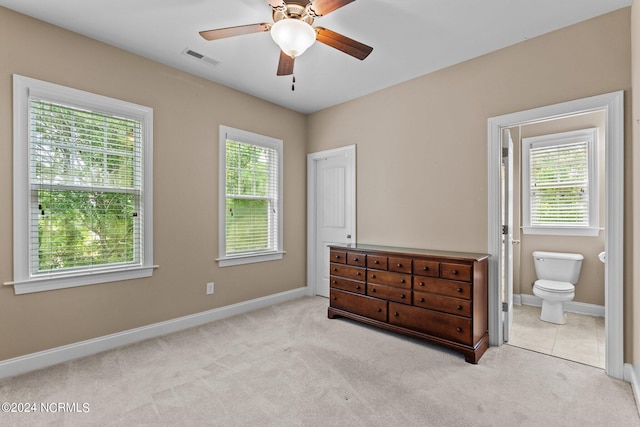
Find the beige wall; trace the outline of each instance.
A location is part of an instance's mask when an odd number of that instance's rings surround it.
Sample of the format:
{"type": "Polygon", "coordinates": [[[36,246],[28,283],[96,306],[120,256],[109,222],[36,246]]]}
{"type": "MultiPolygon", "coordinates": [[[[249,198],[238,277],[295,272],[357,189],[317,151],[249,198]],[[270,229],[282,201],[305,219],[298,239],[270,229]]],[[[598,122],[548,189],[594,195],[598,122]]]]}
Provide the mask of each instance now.
{"type": "Polygon", "coordinates": [[[0,360],[92,338],[305,286],[306,282],[306,203],[305,199],[306,117],[302,115],[98,42],[4,9],[0,9],[0,169],[0,283],[12,281],[12,73],[19,74],[152,107],[154,111],[154,212],[155,262],[159,267],[151,278],[16,296],[10,286],[0,286],[0,360]],[[214,260],[218,255],[218,131],[220,123],[284,140],[284,248],[287,252],[283,260],[238,267],[218,268],[214,260]],[[215,281],[215,295],[205,297],[205,282],[215,281]]]}
{"type": "MultiPolygon", "coordinates": [[[[357,144],[357,206],[358,238],[360,242],[482,252],[487,250],[487,118],[552,104],[620,90],[626,93],[626,115],[625,182],[629,185],[631,176],[630,111],[631,65],[630,58],[630,9],[626,8],[486,55],[311,115],[308,128],[309,151],[313,152],[349,144],[357,144]]],[[[630,297],[632,258],[631,244],[627,239],[625,247],[625,296],[630,297]]],[[[631,185],[625,187],[625,219],[627,230],[632,230],[631,185]]],[[[630,304],[625,313],[625,326],[632,322],[630,304]]],[[[624,357],[630,360],[630,348],[627,344],[624,357]]],[[[625,343],[631,343],[631,336],[625,333],[625,343]]]]}
{"type": "MultiPolygon", "coordinates": [[[[594,237],[580,236],[560,236],[521,234],[513,238],[522,241],[519,248],[520,270],[515,270],[519,280],[514,280],[514,293],[532,294],[532,286],[536,279],[532,254],[535,250],[581,253],[585,258],[582,264],[580,279],[576,287],[576,295],[573,301],[604,306],[605,302],[604,281],[604,265],[596,256],[605,249],[605,231],[602,230],[599,235],[594,237]]],[[[521,138],[537,136],[590,128],[598,128],[598,157],[599,197],[598,201],[599,209],[599,225],[602,229],[605,223],[605,203],[606,199],[605,176],[605,128],[606,114],[602,111],[597,113],[583,114],[577,116],[521,126],[520,131],[520,137],[514,141],[514,148],[516,158],[521,159],[521,138]]],[[[522,217],[520,191],[517,191],[514,200],[514,206],[516,210],[513,217],[519,219],[513,227],[520,227],[522,217]]],[[[515,176],[521,176],[521,161],[514,162],[515,176]]],[[[521,180],[515,186],[521,190],[521,180]]]]}
{"type": "MultiPolygon", "coordinates": [[[[640,197],[634,197],[633,202],[633,216],[636,220],[633,229],[626,234],[631,237],[633,248],[632,257],[627,258],[633,266],[633,276],[628,279],[632,286],[632,290],[626,295],[625,302],[626,313],[631,313],[632,321],[625,322],[625,342],[628,348],[633,348],[633,357],[630,361],[636,365],[636,372],[640,363],[640,326],[633,325],[640,325],[640,219],[640,197]]],[[[640,5],[637,0],[633,4],[631,10],[632,70],[632,85],[634,89],[632,93],[633,117],[632,124],[633,132],[632,175],[633,173],[632,188],[637,195],[640,190],[640,5]]],[[[625,319],[630,319],[628,314],[625,319]]]]}

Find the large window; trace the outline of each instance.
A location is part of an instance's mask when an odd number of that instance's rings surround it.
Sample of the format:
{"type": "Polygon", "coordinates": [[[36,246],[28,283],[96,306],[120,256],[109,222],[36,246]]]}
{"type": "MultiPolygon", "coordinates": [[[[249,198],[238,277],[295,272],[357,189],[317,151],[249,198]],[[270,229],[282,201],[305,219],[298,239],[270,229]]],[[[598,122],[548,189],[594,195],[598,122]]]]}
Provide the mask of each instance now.
{"type": "Polygon", "coordinates": [[[221,125],[220,130],[220,256],[218,260],[221,266],[282,259],[282,141],[221,125]]]}
{"type": "Polygon", "coordinates": [[[575,131],[522,139],[522,165],[523,233],[528,234],[545,234],[594,236],[598,234],[598,187],[597,164],[597,128],[575,131]]]}
{"type": "Polygon", "coordinates": [[[16,75],[14,79],[14,285],[16,294],[149,276],[152,272],[151,185],[152,109],[16,75]]]}

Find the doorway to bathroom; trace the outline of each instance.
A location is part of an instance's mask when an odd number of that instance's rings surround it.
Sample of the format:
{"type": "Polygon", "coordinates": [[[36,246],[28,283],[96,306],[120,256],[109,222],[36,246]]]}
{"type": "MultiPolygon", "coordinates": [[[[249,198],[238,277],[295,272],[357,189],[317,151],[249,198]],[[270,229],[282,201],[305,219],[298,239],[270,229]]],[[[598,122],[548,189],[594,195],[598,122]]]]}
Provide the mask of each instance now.
{"type": "MultiPolygon", "coordinates": [[[[604,319],[605,313],[605,266],[598,258],[598,254],[604,251],[605,240],[604,213],[606,196],[604,167],[606,114],[601,110],[520,125],[505,129],[503,136],[503,160],[502,187],[505,192],[502,203],[505,217],[513,229],[502,237],[503,253],[508,253],[504,245],[511,245],[511,261],[505,260],[504,265],[513,268],[512,288],[514,294],[509,298],[514,304],[509,314],[513,317],[510,329],[505,331],[504,339],[508,344],[604,369],[605,363],[604,319]],[[566,293],[552,293],[552,298],[564,298],[563,307],[567,313],[566,324],[563,317],[541,320],[542,301],[539,291],[533,291],[533,284],[538,278],[533,255],[536,251],[578,254],[583,257],[579,267],[579,281],[570,280],[574,287],[573,297],[565,297],[566,293]]],[[[538,261],[543,266],[549,262],[538,261]]]]}
{"type": "MultiPolygon", "coordinates": [[[[501,345],[508,341],[513,345],[523,331],[520,320],[526,321],[527,313],[520,309],[532,311],[528,316],[535,319],[536,305],[541,303],[532,295],[531,285],[535,280],[531,251],[545,249],[539,245],[554,244],[557,252],[579,252],[585,249],[578,237],[559,239],[552,243],[538,235],[522,237],[518,193],[522,187],[519,179],[520,155],[506,153],[506,136],[514,138],[514,147],[519,145],[524,133],[538,127],[544,132],[562,132],[556,126],[570,120],[591,120],[600,115],[603,122],[602,137],[604,144],[604,157],[601,162],[604,196],[599,243],[595,242],[585,255],[585,267],[580,276],[596,280],[596,271],[600,271],[600,285],[587,285],[581,290],[576,286],[576,299],[569,306],[568,324],[575,326],[582,323],[581,319],[573,320],[575,311],[594,319],[607,313],[604,319],[604,336],[601,340],[604,348],[604,367],[607,374],[616,378],[623,378],[623,317],[622,312],[623,218],[623,92],[607,94],[510,114],[489,119],[489,233],[490,273],[489,305],[490,319],[489,331],[492,345],[501,345]],[[511,222],[503,205],[507,192],[504,186],[505,167],[508,174],[519,181],[513,186],[512,203],[519,207],[511,222]],[[604,248],[607,254],[606,265],[599,262],[597,254],[604,248]],[[512,156],[513,166],[503,166],[503,155],[512,156]]],[[[547,347],[552,343],[549,354],[553,354],[553,345],[557,343],[556,354],[564,347],[575,347],[575,343],[561,343],[567,329],[549,325],[551,329],[546,330],[547,347]]],[[[596,324],[593,330],[597,341],[597,328],[603,326],[596,324]]],[[[531,349],[542,351],[540,347],[531,349]]]]}

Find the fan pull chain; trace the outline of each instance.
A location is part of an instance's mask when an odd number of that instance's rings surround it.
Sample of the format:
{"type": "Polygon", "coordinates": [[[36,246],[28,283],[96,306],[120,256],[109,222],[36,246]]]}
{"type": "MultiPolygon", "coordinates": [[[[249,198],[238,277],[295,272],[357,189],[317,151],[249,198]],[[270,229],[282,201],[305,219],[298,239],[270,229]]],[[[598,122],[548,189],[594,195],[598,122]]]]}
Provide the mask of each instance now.
{"type": "Polygon", "coordinates": [[[296,83],[295,77],[296,76],[292,75],[292,86],[291,90],[294,91],[295,91],[295,81],[296,83]]]}

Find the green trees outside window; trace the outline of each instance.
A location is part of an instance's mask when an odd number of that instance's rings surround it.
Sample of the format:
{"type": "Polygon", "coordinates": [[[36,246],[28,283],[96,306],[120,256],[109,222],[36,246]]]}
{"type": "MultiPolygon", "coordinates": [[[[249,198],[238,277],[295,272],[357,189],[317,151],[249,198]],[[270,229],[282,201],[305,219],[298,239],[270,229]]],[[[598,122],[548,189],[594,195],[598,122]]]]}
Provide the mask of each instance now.
{"type": "Polygon", "coordinates": [[[226,254],[233,254],[276,250],[274,234],[276,225],[277,165],[277,151],[269,148],[227,140],[226,145],[226,254]]]}
{"type": "Polygon", "coordinates": [[[530,149],[531,191],[532,208],[531,225],[589,225],[589,192],[588,147],[586,141],[578,143],[530,149]]]}
{"type": "Polygon", "coordinates": [[[37,265],[32,261],[32,274],[93,266],[140,262],[139,246],[141,211],[140,207],[141,185],[141,122],[75,108],[38,99],[29,102],[30,147],[31,228],[37,227],[37,242],[31,241],[32,260],[37,260],[37,265]]]}

